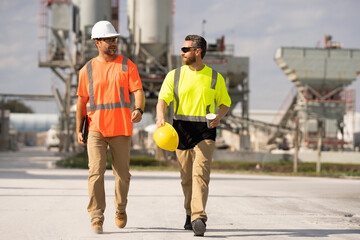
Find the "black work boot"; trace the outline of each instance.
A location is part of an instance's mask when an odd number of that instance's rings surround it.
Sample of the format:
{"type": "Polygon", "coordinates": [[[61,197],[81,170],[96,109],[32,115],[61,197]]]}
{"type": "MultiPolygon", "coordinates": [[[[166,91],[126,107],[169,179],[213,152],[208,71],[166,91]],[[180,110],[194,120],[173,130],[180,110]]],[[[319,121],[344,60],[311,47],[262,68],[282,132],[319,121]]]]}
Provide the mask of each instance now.
{"type": "Polygon", "coordinates": [[[186,216],[186,221],[184,227],[185,230],[192,230],[191,220],[191,216],[187,215],[186,216]]]}
{"type": "Polygon", "coordinates": [[[192,222],[192,227],[194,232],[194,236],[204,236],[204,232],[206,231],[206,225],[204,220],[200,218],[198,218],[192,222]]]}

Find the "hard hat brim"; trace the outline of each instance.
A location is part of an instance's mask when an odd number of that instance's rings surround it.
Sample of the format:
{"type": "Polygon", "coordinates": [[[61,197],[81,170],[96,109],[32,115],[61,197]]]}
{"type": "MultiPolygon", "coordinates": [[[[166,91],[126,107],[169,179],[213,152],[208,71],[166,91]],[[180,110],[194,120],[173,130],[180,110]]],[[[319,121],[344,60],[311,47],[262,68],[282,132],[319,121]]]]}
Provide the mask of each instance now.
{"type": "Polygon", "coordinates": [[[92,40],[102,38],[118,37],[121,35],[119,34],[108,34],[110,35],[102,36],[91,36],[91,38],[92,40]]]}

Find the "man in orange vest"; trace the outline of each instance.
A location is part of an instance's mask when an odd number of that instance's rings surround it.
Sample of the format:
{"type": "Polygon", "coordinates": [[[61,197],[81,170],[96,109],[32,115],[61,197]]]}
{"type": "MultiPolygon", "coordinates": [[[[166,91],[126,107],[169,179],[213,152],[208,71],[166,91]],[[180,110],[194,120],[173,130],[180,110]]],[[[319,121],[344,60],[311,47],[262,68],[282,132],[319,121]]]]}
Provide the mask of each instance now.
{"type": "Polygon", "coordinates": [[[80,144],[85,145],[81,130],[84,118],[88,116],[88,133],[87,146],[89,161],[89,175],[88,179],[89,201],[87,209],[91,217],[92,230],[97,233],[102,233],[102,227],[104,220],[105,203],[104,174],[106,169],[107,147],[111,150],[113,172],[115,176],[115,223],[120,228],[126,227],[127,219],[126,209],[130,178],[129,166],[131,137],[133,128],[133,124],[141,121],[145,103],[145,99],[142,85],[136,65],[124,56],[117,55],[117,48],[118,34],[111,23],[107,21],[99,21],[92,27],[92,36],[99,53],[97,57],[93,58],[80,70],[79,77],[78,95],[76,119],[77,127],[77,137],[80,144]],[[135,100],[135,108],[131,113],[130,104],[130,93],[133,93],[135,100]]]}

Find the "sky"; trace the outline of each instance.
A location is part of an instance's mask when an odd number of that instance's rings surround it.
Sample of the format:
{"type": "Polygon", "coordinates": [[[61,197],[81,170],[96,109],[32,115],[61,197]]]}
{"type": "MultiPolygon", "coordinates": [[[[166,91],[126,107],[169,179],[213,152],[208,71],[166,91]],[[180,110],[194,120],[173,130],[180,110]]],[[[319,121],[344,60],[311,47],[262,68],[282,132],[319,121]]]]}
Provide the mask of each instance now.
{"type": "MultiPolygon", "coordinates": [[[[277,48],[285,46],[308,47],[324,46],[324,34],[332,35],[334,41],[342,43],[343,48],[360,49],[360,31],[358,25],[359,19],[360,1],[355,0],[232,0],[176,0],[175,7],[173,40],[175,54],[179,54],[186,34],[203,34],[209,43],[215,43],[215,39],[225,36],[225,43],[234,45],[235,49],[234,56],[249,57],[250,61],[250,72],[249,76],[250,92],[250,110],[279,110],[293,86],[274,61],[274,54],[277,48]]],[[[39,0],[0,0],[0,7],[1,30],[0,39],[0,93],[25,94],[52,94],[51,89],[53,85],[63,88],[63,83],[57,77],[52,74],[50,68],[38,68],[38,54],[44,54],[45,41],[38,38],[39,32],[39,0]]],[[[26,102],[38,113],[55,113],[59,111],[55,103],[39,102],[26,102]]],[[[128,35],[126,17],[126,0],[120,0],[120,25],[119,32],[124,36],[128,35]]],[[[356,110],[360,112],[360,76],[348,87],[356,90],[356,110]]]]}

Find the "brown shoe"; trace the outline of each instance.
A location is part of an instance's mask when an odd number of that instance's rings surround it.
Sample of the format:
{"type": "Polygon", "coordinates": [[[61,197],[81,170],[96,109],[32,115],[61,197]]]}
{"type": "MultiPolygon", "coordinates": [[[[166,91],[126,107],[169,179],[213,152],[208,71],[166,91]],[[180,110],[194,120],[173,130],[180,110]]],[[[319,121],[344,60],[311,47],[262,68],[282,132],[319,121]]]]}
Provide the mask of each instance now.
{"type": "Polygon", "coordinates": [[[115,221],[116,225],[120,228],[124,228],[126,226],[127,220],[127,215],[124,211],[124,213],[116,213],[115,221]]]}
{"type": "Polygon", "coordinates": [[[92,232],[96,233],[97,234],[102,234],[103,232],[103,226],[102,228],[103,222],[99,221],[100,222],[96,222],[92,223],[92,229],[91,227],[92,232]]]}

